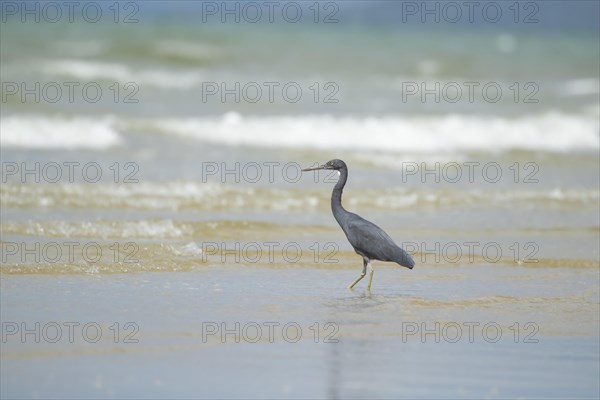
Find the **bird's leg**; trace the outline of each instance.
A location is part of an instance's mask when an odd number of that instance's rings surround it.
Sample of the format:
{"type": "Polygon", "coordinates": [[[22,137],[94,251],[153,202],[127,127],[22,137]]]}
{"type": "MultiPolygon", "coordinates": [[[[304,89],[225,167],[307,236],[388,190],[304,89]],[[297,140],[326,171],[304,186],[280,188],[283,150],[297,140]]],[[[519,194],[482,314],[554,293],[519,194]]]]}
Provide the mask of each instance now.
{"type": "Polygon", "coordinates": [[[368,288],[369,292],[371,290],[371,286],[373,277],[374,271],[371,265],[370,260],[367,265],[367,267],[370,273],[369,283],[368,284],[368,288]]]}
{"type": "Polygon", "coordinates": [[[363,279],[366,274],[367,266],[369,263],[367,259],[365,258],[363,258],[363,262],[364,266],[363,265],[363,270],[359,277],[351,283],[348,287],[348,289],[352,289],[361,279],[363,279]]]}

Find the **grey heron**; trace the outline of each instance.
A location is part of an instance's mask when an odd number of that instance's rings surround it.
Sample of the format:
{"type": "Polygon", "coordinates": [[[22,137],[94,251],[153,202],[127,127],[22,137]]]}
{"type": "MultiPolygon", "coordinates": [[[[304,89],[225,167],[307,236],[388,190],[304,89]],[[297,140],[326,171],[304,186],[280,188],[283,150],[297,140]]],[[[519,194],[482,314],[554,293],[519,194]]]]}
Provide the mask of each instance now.
{"type": "Polygon", "coordinates": [[[348,286],[350,290],[365,276],[368,268],[370,274],[368,287],[370,291],[374,271],[371,265],[371,260],[394,262],[411,270],[415,264],[410,254],[397,245],[387,233],[375,224],[343,208],[341,201],[343,190],[348,178],[348,168],[344,161],[335,158],[318,167],[304,169],[301,171],[328,170],[334,170],[339,172],[339,179],[332,191],[331,206],[334,217],[344,232],[348,240],[353,247],[356,253],[363,257],[363,270],[359,277],[348,286]]]}

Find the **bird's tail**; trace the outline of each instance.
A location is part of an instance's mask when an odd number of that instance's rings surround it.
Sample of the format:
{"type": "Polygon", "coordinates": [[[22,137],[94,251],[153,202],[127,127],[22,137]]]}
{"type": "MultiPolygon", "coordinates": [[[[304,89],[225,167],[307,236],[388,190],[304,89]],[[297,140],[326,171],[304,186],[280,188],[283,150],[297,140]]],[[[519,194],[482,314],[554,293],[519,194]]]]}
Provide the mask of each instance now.
{"type": "Polygon", "coordinates": [[[411,255],[401,248],[398,248],[396,257],[394,261],[400,265],[405,267],[411,269],[415,266],[415,263],[411,255]]]}

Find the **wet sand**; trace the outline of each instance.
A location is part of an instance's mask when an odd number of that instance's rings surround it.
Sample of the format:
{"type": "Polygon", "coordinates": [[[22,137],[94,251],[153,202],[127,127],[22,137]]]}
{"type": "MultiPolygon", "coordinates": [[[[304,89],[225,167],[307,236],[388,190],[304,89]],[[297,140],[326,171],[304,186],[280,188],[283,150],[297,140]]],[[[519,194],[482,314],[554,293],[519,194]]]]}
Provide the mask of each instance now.
{"type": "Polygon", "coordinates": [[[2,398],[109,398],[132,397],[157,398],[435,398],[504,398],[508,397],[593,398],[598,395],[599,351],[598,269],[589,267],[467,266],[423,266],[412,271],[377,263],[371,294],[363,281],[353,291],[344,288],[360,271],[346,264],[327,268],[304,265],[273,267],[210,263],[185,272],[174,272],[92,275],[2,275],[3,334],[2,353],[2,398]],[[9,335],[10,323],[17,323],[19,331],[9,335]],[[22,337],[22,327],[32,332],[22,337]]]}

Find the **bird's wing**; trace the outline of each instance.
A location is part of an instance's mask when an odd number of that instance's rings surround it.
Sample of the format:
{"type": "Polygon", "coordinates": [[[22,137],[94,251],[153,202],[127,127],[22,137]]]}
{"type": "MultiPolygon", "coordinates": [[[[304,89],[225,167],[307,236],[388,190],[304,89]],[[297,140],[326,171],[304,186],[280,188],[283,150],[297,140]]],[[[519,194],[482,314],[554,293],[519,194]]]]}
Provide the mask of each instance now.
{"type": "Polygon", "coordinates": [[[367,253],[371,250],[384,248],[385,246],[396,245],[388,234],[379,227],[373,223],[353,213],[352,218],[347,221],[348,238],[352,245],[357,248],[357,249],[367,253]]]}
{"type": "Polygon", "coordinates": [[[355,249],[361,254],[373,259],[384,261],[393,261],[410,268],[414,265],[414,262],[409,254],[399,247],[385,231],[373,223],[355,214],[354,214],[347,220],[347,235],[348,239],[355,249]]]}

